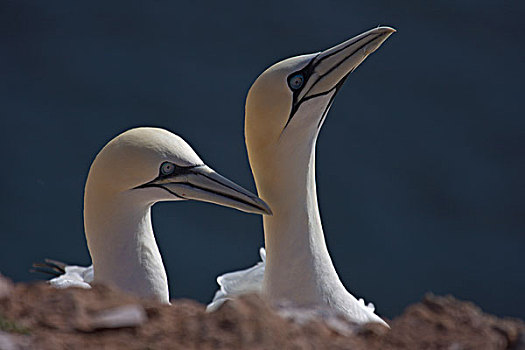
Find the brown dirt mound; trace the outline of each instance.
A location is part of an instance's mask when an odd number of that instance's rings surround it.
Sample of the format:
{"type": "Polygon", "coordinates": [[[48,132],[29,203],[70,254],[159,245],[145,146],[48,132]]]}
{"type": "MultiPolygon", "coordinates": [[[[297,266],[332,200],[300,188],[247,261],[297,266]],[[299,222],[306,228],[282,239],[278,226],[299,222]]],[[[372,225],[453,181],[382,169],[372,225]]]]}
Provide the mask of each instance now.
{"type": "Polygon", "coordinates": [[[257,296],[251,295],[227,303],[216,312],[207,314],[203,305],[189,300],[174,300],[171,306],[162,305],[152,301],[144,301],[103,286],[96,286],[90,290],[76,289],[56,290],[44,283],[14,285],[0,275],[0,350],[29,349],[350,349],[354,350],[367,349],[525,349],[525,324],[520,320],[499,318],[485,314],[472,303],[460,301],[452,297],[426,296],[422,302],[409,306],[403,314],[390,322],[391,331],[379,325],[356,326],[348,323],[346,329],[351,331],[342,331],[319,319],[300,324],[280,316],[278,312],[257,296]]]}

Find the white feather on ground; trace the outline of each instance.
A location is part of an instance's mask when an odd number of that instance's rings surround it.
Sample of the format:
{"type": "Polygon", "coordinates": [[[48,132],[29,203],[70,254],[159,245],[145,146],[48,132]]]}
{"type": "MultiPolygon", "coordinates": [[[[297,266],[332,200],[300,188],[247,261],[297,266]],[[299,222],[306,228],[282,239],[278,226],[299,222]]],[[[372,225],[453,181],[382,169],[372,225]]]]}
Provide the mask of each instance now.
{"type": "Polygon", "coordinates": [[[64,267],[65,273],[48,281],[51,285],[57,288],[79,287],[87,289],[91,288],[90,284],[93,280],[94,275],[93,272],[93,266],[84,267],[73,265],[68,265],[64,267]]]}
{"type": "Polygon", "coordinates": [[[216,293],[211,303],[207,307],[207,311],[211,312],[218,309],[225,301],[243,294],[256,293],[260,293],[264,274],[266,258],[266,253],[264,248],[260,248],[259,252],[261,261],[249,268],[243,270],[227,273],[222,275],[217,278],[217,282],[221,288],[216,293]]]}

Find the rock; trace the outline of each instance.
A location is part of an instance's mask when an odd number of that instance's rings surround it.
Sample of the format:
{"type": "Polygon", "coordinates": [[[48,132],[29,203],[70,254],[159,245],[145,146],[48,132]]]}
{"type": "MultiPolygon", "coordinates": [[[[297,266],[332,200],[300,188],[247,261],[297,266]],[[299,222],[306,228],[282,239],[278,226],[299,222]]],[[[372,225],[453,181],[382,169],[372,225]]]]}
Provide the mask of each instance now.
{"type": "Polygon", "coordinates": [[[20,348],[14,339],[14,336],[8,333],[0,331],[0,349],[5,350],[17,350],[20,348]]]}
{"type": "Polygon", "coordinates": [[[77,328],[82,331],[92,331],[104,329],[113,329],[139,326],[147,321],[146,313],[142,305],[138,305],[126,305],[101,311],[95,314],[82,326],[77,328]]]}
{"type": "Polygon", "coordinates": [[[333,311],[319,308],[299,308],[287,303],[281,303],[275,307],[279,315],[284,318],[300,325],[305,325],[312,322],[322,322],[333,331],[343,335],[350,336],[360,329],[360,326],[347,320],[341,315],[333,311]]]}
{"type": "Polygon", "coordinates": [[[0,299],[8,296],[11,291],[13,288],[13,283],[7,278],[0,274],[0,299]]]}
{"type": "Polygon", "coordinates": [[[25,336],[22,336],[0,331],[0,350],[21,350],[32,349],[31,343],[29,338],[25,336]]]}
{"type": "Polygon", "coordinates": [[[469,302],[460,301],[450,296],[441,297],[429,294],[419,303],[409,306],[403,314],[389,322],[390,330],[380,325],[372,324],[357,327],[353,324],[321,310],[309,311],[273,307],[256,295],[243,296],[227,302],[215,312],[206,313],[204,305],[188,300],[174,300],[171,305],[164,305],[151,300],[142,300],[104,286],[94,286],[91,290],[72,288],[60,290],[51,288],[46,283],[28,284],[20,283],[10,287],[8,292],[0,301],[0,315],[7,326],[0,335],[0,349],[128,349],[275,349],[315,349],[346,350],[403,349],[502,349],[525,350],[525,325],[522,320],[501,318],[483,313],[480,308],[469,302]]]}

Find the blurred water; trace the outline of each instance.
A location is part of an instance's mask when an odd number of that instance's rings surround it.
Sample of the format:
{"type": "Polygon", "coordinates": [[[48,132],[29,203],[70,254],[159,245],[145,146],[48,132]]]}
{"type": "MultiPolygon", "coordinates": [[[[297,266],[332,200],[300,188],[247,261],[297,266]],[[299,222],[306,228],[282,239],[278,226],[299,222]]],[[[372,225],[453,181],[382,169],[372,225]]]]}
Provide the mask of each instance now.
{"type": "MultiPolygon", "coordinates": [[[[0,101],[1,212],[0,271],[18,281],[37,278],[27,272],[32,262],[46,257],[86,264],[90,262],[83,234],[82,211],[83,185],[90,163],[100,148],[113,136],[133,126],[148,125],[166,127],[187,139],[209,165],[246,187],[254,188],[244,147],[243,134],[244,97],[251,83],[268,65],[289,56],[321,50],[380,24],[393,26],[399,31],[351,75],[331,110],[318,143],[317,171],[320,202],[329,248],[342,279],[352,292],[374,302],[380,313],[391,317],[428,291],[453,294],[480,304],[486,311],[525,318],[525,229],[524,180],[525,121],[523,117],[524,33],[525,2],[514,1],[370,2],[324,1],[210,2],[130,2],[0,1],[0,101]]],[[[217,274],[255,263],[262,241],[261,218],[212,205],[189,203],[158,204],[154,209],[155,229],[170,279],[172,297],[189,297],[204,302],[212,299],[217,274]]]]}

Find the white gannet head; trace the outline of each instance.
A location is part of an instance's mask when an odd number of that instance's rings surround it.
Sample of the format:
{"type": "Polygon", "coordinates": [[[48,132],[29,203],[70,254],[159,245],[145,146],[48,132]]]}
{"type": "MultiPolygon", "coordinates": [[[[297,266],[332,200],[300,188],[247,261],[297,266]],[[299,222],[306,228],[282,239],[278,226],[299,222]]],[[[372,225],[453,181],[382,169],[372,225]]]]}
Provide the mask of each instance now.
{"type": "Polygon", "coordinates": [[[112,139],[98,154],[91,167],[86,185],[86,197],[93,190],[105,198],[113,198],[121,194],[125,194],[127,199],[139,202],[147,206],[160,201],[170,201],[191,199],[214,203],[248,212],[262,214],[271,214],[270,208],[264,202],[255,195],[220,175],[206,165],[189,145],[180,137],[166,130],[157,128],[142,127],[129,130],[112,139]]]}
{"type": "Polygon", "coordinates": [[[368,31],[322,52],[290,58],[274,64],[260,75],[249,90],[246,103],[245,130],[246,142],[249,158],[260,195],[268,201],[270,197],[279,198],[282,189],[275,186],[276,180],[294,176],[293,171],[305,171],[298,169],[297,162],[308,161],[319,131],[336,94],[348,76],[367,56],[375,51],[395,30],[388,27],[379,27],[368,31]],[[275,192],[272,197],[270,191],[275,192]]]}

